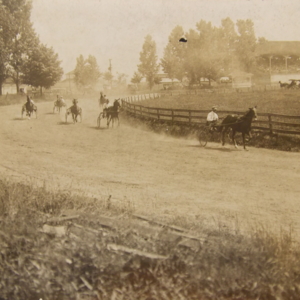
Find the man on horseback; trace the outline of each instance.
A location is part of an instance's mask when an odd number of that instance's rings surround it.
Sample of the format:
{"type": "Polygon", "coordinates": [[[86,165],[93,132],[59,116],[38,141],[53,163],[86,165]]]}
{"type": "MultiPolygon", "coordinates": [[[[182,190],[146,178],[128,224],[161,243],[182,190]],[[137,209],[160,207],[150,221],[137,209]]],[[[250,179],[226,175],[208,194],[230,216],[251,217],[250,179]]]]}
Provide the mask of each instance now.
{"type": "Polygon", "coordinates": [[[27,102],[25,103],[27,112],[27,116],[28,115],[28,111],[31,111],[32,110],[34,106],[34,102],[33,101],[29,95],[27,95],[27,102]]]}
{"type": "Polygon", "coordinates": [[[74,104],[70,107],[71,113],[76,114],[78,113],[78,107],[77,103],[78,105],[78,100],[77,99],[73,99],[72,103],[74,104]]]}
{"type": "Polygon", "coordinates": [[[206,121],[207,126],[209,126],[210,131],[214,131],[215,130],[216,132],[216,126],[219,119],[219,118],[216,112],[217,111],[217,107],[215,106],[214,105],[209,113],[208,112],[207,119],[207,123],[206,121]]]}
{"type": "Polygon", "coordinates": [[[106,101],[103,105],[103,118],[106,118],[107,116],[107,111],[109,106],[111,106],[109,103],[109,99],[106,99],[106,101]]]}

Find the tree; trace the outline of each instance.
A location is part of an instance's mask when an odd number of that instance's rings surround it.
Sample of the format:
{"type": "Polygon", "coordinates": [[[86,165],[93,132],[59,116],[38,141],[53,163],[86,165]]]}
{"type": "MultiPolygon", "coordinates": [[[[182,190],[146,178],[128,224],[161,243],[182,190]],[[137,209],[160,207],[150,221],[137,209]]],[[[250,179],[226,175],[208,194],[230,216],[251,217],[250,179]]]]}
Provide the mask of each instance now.
{"type": "Polygon", "coordinates": [[[235,25],[233,21],[229,18],[227,18],[222,20],[222,25],[220,29],[220,51],[222,51],[224,55],[224,75],[228,75],[229,72],[233,70],[235,63],[236,65],[236,48],[237,40],[238,36],[235,30],[235,25]]]}
{"type": "Polygon", "coordinates": [[[212,26],[210,22],[208,22],[201,20],[197,25],[197,31],[191,29],[187,35],[187,41],[186,62],[185,64],[186,72],[189,78],[189,82],[192,84],[197,83],[199,85],[201,78],[207,78],[209,81],[209,85],[211,85],[211,80],[216,80],[223,65],[223,53],[219,50],[220,42],[220,30],[217,28],[212,26]]]}
{"type": "Polygon", "coordinates": [[[126,78],[129,76],[124,73],[118,73],[118,77],[117,78],[118,84],[126,84],[126,78]]]}
{"type": "Polygon", "coordinates": [[[88,87],[93,87],[97,82],[101,75],[97,61],[95,57],[91,55],[90,54],[86,60],[81,54],[77,59],[77,63],[75,69],[75,81],[77,86],[84,89],[88,87]]]}
{"type": "Polygon", "coordinates": [[[8,10],[5,6],[0,6],[0,95],[2,95],[2,86],[5,80],[9,75],[9,67],[10,57],[12,45],[12,38],[13,34],[12,29],[13,25],[13,21],[10,14],[9,15],[8,10]]]}
{"type": "Polygon", "coordinates": [[[11,28],[12,33],[11,42],[10,65],[10,75],[13,79],[16,85],[17,92],[19,92],[20,79],[20,75],[22,72],[23,67],[31,52],[39,43],[38,37],[37,36],[33,29],[32,24],[30,21],[31,7],[31,2],[26,0],[2,0],[2,4],[8,10],[11,17],[13,21],[11,28]]]}
{"type": "Polygon", "coordinates": [[[106,71],[103,76],[104,80],[111,82],[113,78],[113,76],[110,71],[106,71]]]}
{"type": "Polygon", "coordinates": [[[164,72],[168,74],[169,78],[173,79],[176,78],[181,81],[183,77],[185,72],[184,67],[186,45],[184,43],[180,43],[179,40],[184,34],[183,28],[180,26],[176,26],[172,31],[169,37],[169,41],[167,45],[164,50],[164,55],[161,60],[161,64],[163,68],[164,72]]]}
{"type": "Polygon", "coordinates": [[[63,70],[60,66],[60,62],[58,59],[58,54],[56,54],[52,48],[49,48],[45,45],[41,44],[34,48],[30,54],[23,68],[24,71],[22,77],[22,81],[26,84],[31,85],[35,87],[39,87],[42,95],[42,88],[49,88],[53,85],[60,80],[63,74],[63,70]]]}
{"type": "Polygon", "coordinates": [[[143,77],[139,72],[135,72],[132,78],[131,77],[131,82],[135,84],[139,84],[141,81],[143,77]]]}
{"type": "Polygon", "coordinates": [[[240,62],[242,66],[245,71],[250,72],[255,62],[256,37],[255,37],[253,20],[248,19],[246,20],[238,20],[237,23],[238,33],[239,33],[237,41],[237,54],[240,62]]]}
{"type": "Polygon", "coordinates": [[[74,72],[76,86],[81,87],[85,85],[85,80],[86,76],[85,71],[85,61],[83,55],[81,55],[76,59],[77,63],[74,72]]]}
{"type": "Polygon", "coordinates": [[[140,62],[141,62],[138,66],[138,71],[145,77],[149,84],[150,90],[151,90],[155,83],[156,77],[157,79],[157,74],[159,69],[159,65],[157,63],[156,48],[156,44],[154,40],[153,42],[151,35],[147,35],[145,38],[145,41],[143,45],[142,50],[140,53],[140,62]]]}

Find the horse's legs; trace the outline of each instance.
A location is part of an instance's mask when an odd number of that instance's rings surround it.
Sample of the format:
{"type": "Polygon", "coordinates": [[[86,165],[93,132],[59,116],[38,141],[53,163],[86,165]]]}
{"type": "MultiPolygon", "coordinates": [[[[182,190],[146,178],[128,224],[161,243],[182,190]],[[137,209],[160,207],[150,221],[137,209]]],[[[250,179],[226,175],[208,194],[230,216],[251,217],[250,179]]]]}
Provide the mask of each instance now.
{"type": "MultiPolygon", "coordinates": [[[[243,141],[244,150],[248,151],[247,147],[246,149],[245,137],[245,133],[243,131],[242,135],[243,141]]],[[[249,137],[251,137],[251,135],[249,132],[249,137]]]]}
{"type": "Polygon", "coordinates": [[[233,129],[232,132],[232,141],[236,149],[237,148],[238,148],[235,138],[236,131],[233,129]]]}
{"type": "Polygon", "coordinates": [[[222,130],[222,146],[226,145],[225,144],[225,135],[227,131],[228,128],[224,127],[222,130]]]}

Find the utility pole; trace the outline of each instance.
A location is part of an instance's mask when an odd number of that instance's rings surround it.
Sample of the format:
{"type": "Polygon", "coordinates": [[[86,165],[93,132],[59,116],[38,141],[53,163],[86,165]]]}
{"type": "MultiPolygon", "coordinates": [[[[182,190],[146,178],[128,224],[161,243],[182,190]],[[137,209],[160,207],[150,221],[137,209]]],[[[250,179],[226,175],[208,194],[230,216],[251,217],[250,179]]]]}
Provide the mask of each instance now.
{"type": "Polygon", "coordinates": [[[112,59],[109,59],[109,68],[108,69],[110,73],[111,77],[110,83],[110,87],[112,90],[112,64],[111,63],[112,59]]]}

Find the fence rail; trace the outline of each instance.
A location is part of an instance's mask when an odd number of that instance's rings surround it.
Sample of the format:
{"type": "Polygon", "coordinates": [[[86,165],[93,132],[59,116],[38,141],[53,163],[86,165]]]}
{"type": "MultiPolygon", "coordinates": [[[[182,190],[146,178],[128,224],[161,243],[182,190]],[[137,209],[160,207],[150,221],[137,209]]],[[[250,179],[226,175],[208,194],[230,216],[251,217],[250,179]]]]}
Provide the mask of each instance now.
{"type": "MultiPolygon", "coordinates": [[[[127,111],[137,116],[169,122],[174,124],[179,123],[193,125],[198,125],[205,124],[207,115],[210,110],[197,110],[175,109],[152,107],[148,107],[133,103],[133,102],[148,99],[160,98],[162,95],[155,93],[156,94],[137,95],[126,97],[123,101],[123,108],[127,111]]],[[[271,134],[279,133],[283,134],[300,135],[300,116],[268,113],[260,113],[258,120],[253,121],[252,125],[252,129],[260,131],[267,131],[271,134]]],[[[221,121],[227,114],[243,115],[245,112],[235,111],[219,111],[218,114],[221,121]]]]}

